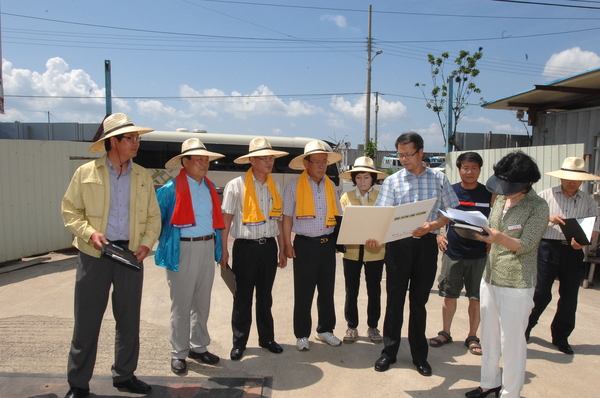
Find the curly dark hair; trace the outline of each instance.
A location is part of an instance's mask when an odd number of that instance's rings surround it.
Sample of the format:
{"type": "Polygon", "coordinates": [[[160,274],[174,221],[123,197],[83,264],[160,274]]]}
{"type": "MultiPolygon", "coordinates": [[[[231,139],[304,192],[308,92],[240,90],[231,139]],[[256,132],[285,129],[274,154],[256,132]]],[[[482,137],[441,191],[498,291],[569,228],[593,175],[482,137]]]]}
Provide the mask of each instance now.
{"type": "MultiPolygon", "coordinates": [[[[540,180],[541,174],[537,165],[533,158],[532,158],[521,151],[517,151],[512,153],[507,154],[494,165],[494,175],[501,179],[509,182],[524,183],[534,183],[540,180]]],[[[527,190],[528,193],[531,188],[531,185],[527,190]]]]}

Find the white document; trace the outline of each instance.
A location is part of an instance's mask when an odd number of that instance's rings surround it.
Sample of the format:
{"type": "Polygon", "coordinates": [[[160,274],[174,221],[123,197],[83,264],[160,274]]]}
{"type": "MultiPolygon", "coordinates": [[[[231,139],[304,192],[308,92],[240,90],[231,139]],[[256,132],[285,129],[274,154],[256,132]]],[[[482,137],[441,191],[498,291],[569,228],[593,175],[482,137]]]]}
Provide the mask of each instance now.
{"type": "Polygon", "coordinates": [[[464,211],[450,208],[445,211],[441,210],[440,211],[444,216],[451,219],[456,223],[462,224],[466,224],[478,227],[482,226],[489,227],[487,218],[479,211],[464,211]]]}
{"type": "Polygon", "coordinates": [[[427,220],[436,199],[426,200],[398,206],[347,206],[345,209],[338,237],[337,244],[355,244],[364,245],[368,239],[375,239],[381,244],[412,236],[412,232],[423,225],[427,220]]]}

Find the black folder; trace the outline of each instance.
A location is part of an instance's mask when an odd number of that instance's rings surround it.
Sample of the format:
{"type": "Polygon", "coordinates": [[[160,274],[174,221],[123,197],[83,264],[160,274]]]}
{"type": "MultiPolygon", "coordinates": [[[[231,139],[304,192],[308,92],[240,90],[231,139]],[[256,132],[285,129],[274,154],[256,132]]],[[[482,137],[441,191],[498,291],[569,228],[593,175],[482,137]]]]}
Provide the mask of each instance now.
{"type": "Polygon", "coordinates": [[[235,275],[228,263],[227,265],[226,263],[226,268],[221,268],[221,276],[224,281],[231,292],[234,298],[236,297],[236,293],[237,287],[235,275]]]}
{"type": "Polygon", "coordinates": [[[565,225],[558,224],[562,231],[565,236],[566,241],[570,244],[573,237],[575,240],[578,244],[583,246],[592,244],[588,238],[582,228],[578,219],[572,218],[564,219],[565,225]]]}
{"type": "Polygon", "coordinates": [[[123,248],[113,243],[109,242],[108,244],[102,244],[102,255],[118,263],[136,271],[140,271],[141,269],[140,263],[138,262],[137,258],[131,250],[123,248]]]}
{"type": "Polygon", "coordinates": [[[478,226],[474,226],[470,224],[456,223],[451,226],[458,235],[464,238],[475,240],[480,240],[476,238],[476,234],[480,234],[487,237],[487,234],[483,228],[478,226]]]}

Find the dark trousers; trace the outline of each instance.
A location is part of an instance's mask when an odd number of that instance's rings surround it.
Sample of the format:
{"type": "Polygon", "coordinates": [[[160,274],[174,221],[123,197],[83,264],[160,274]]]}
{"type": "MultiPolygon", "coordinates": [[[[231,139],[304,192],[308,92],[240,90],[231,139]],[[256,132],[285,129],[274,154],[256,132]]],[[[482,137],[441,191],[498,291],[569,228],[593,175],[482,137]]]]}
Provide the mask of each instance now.
{"type": "Polygon", "coordinates": [[[235,274],[237,289],[233,305],[232,321],[233,339],[233,346],[239,348],[246,348],[252,322],[252,306],[255,286],[256,288],[256,320],[259,337],[259,344],[265,345],[274,340],[274,324],[271,310],[272,304],[272,289],[276,275],[278,260],[278,248],[275,238],[270,238],[264,245],[252,240],[236,239],[233,245],[233,256],[232,269],[235,274]]]}
{"type": "Polygon", "coordinates": [[[383,332],[383,338],[384,348],[381,354],[395,361],[399,349],[406,293],[409,289],[409,303],[410,311],[408,336],[413,362],[421,363],[427,360],[428,346],[426,335],[426,305],[434,282],[437,269],[437,259],[438,251],[435,234],[427,234],[419,239],[409,238],[387,243],[385,256],[387,289],[387,301],[383,332]]]}
{"type": "Polygon", "coordinates": [[[71,387],[89,389],[89,381],[92,376],[96,358],[99,333],[112,285],[112,310],[116,322],[115,345],[115,358],[112,367],[112,375],[115,382],[126,381],[132,377],[137,367],[139,352],[139,334],[140,312],[143,278],[143,271],[137,272],[104,257],[97,258],[79,252],[75,286],[74,313],[74,329],[68,361],[68,382],[71,387]]]}
{"type": "Polygon", "coordinates": [[[312,326],[311,309],[316,287],[318,293],[317,300],[318,320],[317,333],[333,332],[335,326],[336,318],[334,304],[334,292],[336,263],[335,252],[335,241],[331,239],[324,243],[297,234],[293,242],[296,256],[293,261],[294,270],[294,333],[296,338],[309,337],[312,326]]]}
{"type": "Polygon", "coordinates": [[[537,284],[534,295],[534,307],[529,318],[528,330],[532,329],[537,323],[540,317],[552,299],[552,285],[557,277],[559,281],[559,299],[557,305],[557,310],[551,325],[552,341],[558,344],[565,343],[575,327],[575,322],[579,287],[583,277],[583,263],[584,255],[583,250],[575,250],[569,245],[562,245],[561,241],[542,239],[539,246],[537,264],[537,284]]]}
{"type": "Polygon", "coordinates": [[[377,328],[381,312],[381,282],[384,260],[366,262],[351,260],[343,258],[345,285],[345,304],[344,308],[346,321],[349,328],[357,328],[359,323],[358,308],[357,302],[359,293],[361,270],[364,265],[368,299],[367,310],[367,325],[371,328],[377,328]]]}

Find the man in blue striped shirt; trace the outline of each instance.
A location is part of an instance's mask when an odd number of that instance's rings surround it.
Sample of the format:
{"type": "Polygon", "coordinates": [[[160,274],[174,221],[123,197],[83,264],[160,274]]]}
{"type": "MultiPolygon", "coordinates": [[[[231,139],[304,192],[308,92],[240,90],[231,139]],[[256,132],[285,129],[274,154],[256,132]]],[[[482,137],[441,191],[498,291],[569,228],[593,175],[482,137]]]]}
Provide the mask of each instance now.
{"type": "MultiPolygon", "coordinates": [[[[409,300],[410,304],[409,332],[408,336],[413,363],[422,376],[431,376],[432,372],[431,367],[427,361],[428,345],[425,334],[426,326],[426,304],[435,279],[438,253],[436,238],[440,228],[448,223],[449,219],[440,214],[439,210],[453,208],[460,205],[456,195],[444,173],[427,168],[423,162],[423,138],[413,131],[401,135],[396,141],[398,156],[404,168],[387,178],[383,184],[375,206],[393,206],[431,199],[437,199],[427,220],[422,227],[415,229],[411,237],[387,243],[385,260],[387,279],[387,303],[383,331],[384,348],[380,357],[375,364],[375,371],[385,371],[395,362],[400,343],[400,334],[403,322],[403,312],[406,294],[410,284],[409,300]]],[[[379,243],[370,239],[366,245],[373,248],[379,247],[379,243]]]]}

